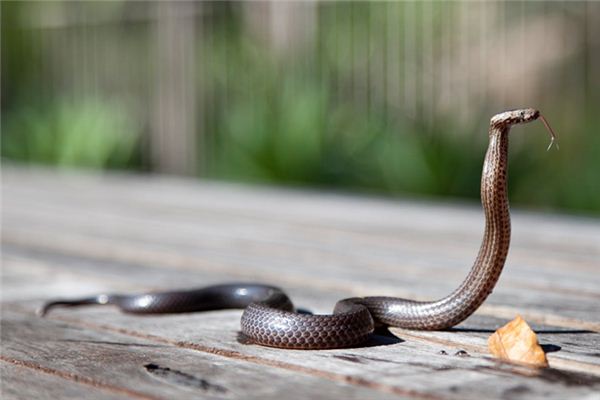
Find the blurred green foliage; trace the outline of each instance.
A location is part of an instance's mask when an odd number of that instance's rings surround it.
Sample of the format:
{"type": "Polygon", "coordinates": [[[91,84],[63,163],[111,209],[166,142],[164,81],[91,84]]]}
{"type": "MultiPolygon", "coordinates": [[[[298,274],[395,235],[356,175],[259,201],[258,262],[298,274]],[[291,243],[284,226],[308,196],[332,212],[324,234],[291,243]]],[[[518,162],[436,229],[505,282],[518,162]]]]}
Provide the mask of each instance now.
{"type": "MultiPolygon", "coordinates": [[[[40,65],[51,64],[43,59],[51,49],[43,47],[43,35],[52,34],[47,31],[41,33],[27,25],[29,13],[33,13],[40,4],[28,2],[1,2],[2,111],[1,130],[1,154],[3,158],[30,163],[38,163],[63,167],[112,168],[140,167],[141,125],[134,112],[135,108],[126,103],[123,98],[102,97],[89,93],[76,95],[69,92],[63,82],[47,82],[48,75],[40,72],[40,65]]],[[[69,77],[62,76],[61,80],[68,81],[69,77]]]]}
{"type": "Polygon", "coordinates": [[[378,191],[474,197],[478,194],[477,183],[479,179],[485,142],[464,141],[459,135],[438,134],[433,128],[428,133],[424,128],[408,125],[387,125],[375,114],[359,114],[351,107],[331,101],[326,90],[316,84],[308,84],[284,77],[281,82],[264,82],[263,88],[270,84],[274,87],[252,102],[233,102],[228,108],[216,136],[218,140],[215,175],[236,179],[276,182],[378,191]]]}
{"type": "MultiPolygon", "coordinates": [[[[218,25],[210,50],[212,68],[202,83],[202,89],[216,94],[214,112],[207,115],[207,128],[213,137],[210,175],[226,179],[331,188],[395,195],[478,199],[482,164],[488,142],[487,130],[491,114],[484,105],[471,111],[472,125],[461,123],[451,116],[436,115],[430,120],[399,115],[392,118],[383,114],[383,110],[371,104],[355,104],[350,98],[341,98],[335,85],[351,86],[353,67],[343,49],[332,49],[327,43],[332,36],[353,32],[347,40],[364,41],[367,36],[369,12],[381,14],[381,10],[363,3],[355,3],[354,8],[340,7],[334,24],[324,24],[319,34],[325,43],[319,49],[318,60],[288,60],[284,65],[237,28],[239,15],[229,15],[218,25]],[[349,14],[366,16],[350,27],[346,18],[349,14]],[[296,64],[303,62],[310,64],[299,71],[296,64]],[[231,85],[232,76],[236,83],[231,85]]],[[[511,143],[509,177],[509,193],[512,203],[524,207],[575,212],[600,213],[600,136],[600,120],[593,108],[594,98],[587,109],[574,104],[562,104],[562,97],[554,100],[555,108],[544,110],[550,121],[555,122],[554,116],[570,115],[569,125],[555,125],[559,133],[560,150],[545,151],[550,138],[541,123],[513,128],[511,143]]]]}
{"type": "MultiPolygon", "coordinates": [[[[389,110],[370,97],[366,103],[352,98],[355,75],[370,67],[369,58],[358,68],[353,61],[358,58],[353,49],[361,47],[369,55],[385,44],[369,39],[370,26],[387,17],[386,9],[369,3],[351,3],[321,10],[319,14],[318,46],[314,54],[277,58],[243,28],[241,7],[235,3],[205,3],[211,19],[203,21],[211,30],[197,42],[199,71],[196,91],[205,99],[198,134],[203,136],[200,156],[207,161],[203,175],[224,179],[345,189],[375,193],[478,199],[481,166],[487,144],[487,125],[491,113],[487,103],[470,113],[471,126],[448,115],[421,116],[389,115],[389,110]]],[[[39,78],[34,67],[43,54],[24,51],[36,46],[37,36],[19,34],[15,27],[19,4],[2,2],[2,156],[8,159],[65,166],[142,169],[146,149],[142,136],[149,127],[135,116],[130,105],[113,96],[86,95],[75,98],[58,91],[37,101],[39,78]]],[[[600,102],[592,87],[587,94],[587,107],[565,101],[572,93],[553,92],[552,106],[544,111],[560,136],[560,151],[544,152],[549,139],[542,126],[516,127],[511,138],[510,197],[512,203],[521,206],[600,214],[600,118],[596,110],[600,102]]],[[[150,83],[153,78],[145,66],[147,59],[132,60],[131,70],[150,83]]],[[[574,57],[563,67],[565,71],[577,70],[579,61],[574,57]]],[[[445,17],[434,8],[433,21],[437,26],[445,17]]],[[[433,38],[442,40],[440,30],[434,27],[433,38]]],[[[416,40],[421,40],[422,29],[417,29],[416,40]]],[[[396,17],[400,18],[404,8],[398,7],[396,17]]],[[[111,12],[120,10],[113,3],[111,12]]]]}
{"type": "MultiPolygon", "coordinates": [[[[262,88],[272,85],[277,88],[258,95],[251,101],[229,99],[229,107],[215,122],[217,143],[213,175],[221,178],[349,189],[378,193],[478,199],[483,158],[487,147],[488,115],[480,114],[477,125],[467,130],[451,120],[436,119],[433,124],[406,120],[388,124],[375,113],[357,113],[355,109],[332,101],[325,90],[317,84],[309,84],[284,77],[281,82],[263,82],[262,88]]],[[[558,209],[600,213],[600,136],[593,133],[600,131],[600,119],[592,112],[587,112],[588,119],[581,121],[577,127],[587,138],[582,144],[569,139],[569,130],[561,131],[560,150],[555,148],[545,151],[550,139],[541,123],[515,127],[511,136],[509,179],[509,195],[513,204],[534,208],[558,209]]]]}
{"type": "Polygon", "coordinates": [[[130,118],[123,107],[119,107],[110,102],[91,99],[77,102],[64,100],[38,108],[22,106],[4,118],[2,125],[2,157],[28,162],[48,164],[64,167],[123,168],[130,165],[136,152],[140,130],[136,125],[136,121],[130,118]]]}

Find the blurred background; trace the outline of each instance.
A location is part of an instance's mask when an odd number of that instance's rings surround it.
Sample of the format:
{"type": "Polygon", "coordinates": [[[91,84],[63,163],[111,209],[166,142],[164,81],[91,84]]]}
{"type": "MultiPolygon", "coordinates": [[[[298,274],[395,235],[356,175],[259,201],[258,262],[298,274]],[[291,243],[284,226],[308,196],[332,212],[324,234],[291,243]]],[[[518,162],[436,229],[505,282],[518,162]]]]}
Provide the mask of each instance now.
{"type": "Polygon", "coordinates": [[[550,139],[541,123],[515,128],[511,140],[510,195],[513,206],[600,216],[600,2],[244,2],[141,2],[3,1],[1,5],[1,126],[3,162],[40,164],[69,168],[116,169],[397,196],[478,199],[482,162],[487,144],[489,116],[508,108],[533,107],[541,109],[560,138],[560,150],[545,151],[550,139]]]}

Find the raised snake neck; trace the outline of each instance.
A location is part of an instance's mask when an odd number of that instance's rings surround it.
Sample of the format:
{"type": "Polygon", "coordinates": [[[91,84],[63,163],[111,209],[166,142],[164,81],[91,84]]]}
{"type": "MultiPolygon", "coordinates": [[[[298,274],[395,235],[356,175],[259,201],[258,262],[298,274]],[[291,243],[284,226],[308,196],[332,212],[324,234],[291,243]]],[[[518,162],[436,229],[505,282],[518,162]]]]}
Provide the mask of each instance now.
{"type": "Polygon", "coordinates": [[[481,200],[485,215],[485,229],[480,249],[472,268],[460,286],[451,294],[437,301],[422,302],[392,297],[370,297],[345,299],[338,302],[332,315],[314,315],[297,313],[287,295],[279,288],[261,284],[231,284],[211,286],[202,289],[133,295],[102,295],[76,300],[59,300],[46,303],[41,310],[42,315],[55,306],[74,306],[86,304],[115,304],[126,312],[143,314],[190,312],[229,308],[244,308],[241,323],[242,333],[257,344],[281,348],[316,349],[346,347],[359,345],[365,341],[373,331],[375,323],[386,326],[425,330],[438,330],[450,328],[466,319],[480,306],[492,291],[502,271],[509,249],[511,228],[507,192],[508,138],[511,125],[537,120],[540,115],[535,109],[523,109],[504,112],[493,117],[490,122],[489,143],[484,162],[481,180],[481,200]]]}

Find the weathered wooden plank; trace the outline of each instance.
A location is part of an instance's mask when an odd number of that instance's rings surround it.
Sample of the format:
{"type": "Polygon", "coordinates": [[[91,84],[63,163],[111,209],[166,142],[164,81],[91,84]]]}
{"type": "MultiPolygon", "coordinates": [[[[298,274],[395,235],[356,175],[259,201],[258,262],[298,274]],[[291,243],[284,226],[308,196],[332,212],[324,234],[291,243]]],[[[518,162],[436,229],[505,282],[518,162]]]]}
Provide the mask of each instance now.
{"type": "MultiPolygon", "coordinates": [[[[286,287],[299,304],[320,312],[329,312],[336,299],[353,295],[390,294],[414,298],[429,298],[447,294],[463,277],[478,246],[482,222],[477,208],[433,205],[267,189],[252,189],[212,183],[190,185],[189,181],[122,176],[72,175],[61,177],[53,173],[9,169],[4,182],[8,189],[3,206],[3,308],[21,319],[24,326],[40,323],[31,313],[41,299],[67,293],[83,295],[111,289],[122,292],[201,285],[230,280],[263,280],[286,287]]],[[[225,358],[225,364],[242,361],[267,368],[278,377],[284,372],[382,393],[439,398],[512,397],[521,396],[554,398],[592,396],[598,391],[598,335],[585,329],[600,330],[599,289],[596,267],[600,248],[599,221],[515,213],[515,236],[507,269],[498,288],[480,312],[453,331],[432,333],[394,330],[403,341],[378,336],[367,348],[309,352],[282,351],[238,343],[239,312],[228,311],[179,316],[140,318],[119,314],[109,309],[65,310],[54,313],[51,318],[62,322],[61,329],[74,329],[90,335],[123,335],[130,340],[140,340],[197,355],[225,358]],[[510,318],[520,311],[540,332],[541,343],[561,349],[548,355],[553,369],[537,371],[502,364],[487,357],[485,338],[506,320],[481,315],[510,318]],[[461,348],[469,351],[470,357],[453,356],[461,348]],[[449,355],[437,354],[444,349],[449,355]]],[[[169,375],[168,371],[157,368],[158,374],[169,375]]],[[[129,388],[118,381],[117,388],[129,388]]]]}
{"type": "Polygon", "coordinates": [[[328,376],[332,379],[375,385],[406,393],[443,398],[463,398],[500,397],[516,386],[526,387],[530,397],[562,398],[595,393],[600,387],[600,377],[580,372],[570,372],[557,370],[539,371],[511,367],[469,349],[469,357],[461,357],[455,354],[462,348],[462,344],[428,342],[401,335],[401,342],[377,338],[370,347],[350,349],[319,351],[286,351],[239,343],[238,338],[240,312],[234,311],[213,312],[181,316],[168,316],[143,318],[111,313],[105,310],[96,309],[87,311],[57,312],[52,318],[84,329],[123,333],[134,338],[142,338],[161,343],[175,344],[183,348],[209,354],[218,354],[235,358],[239,357],[281,369],[328,376]],[[572,380],[581,383],[575,387],[568,385],[572,380]],[[553,381],[546,374],[560,377],[553,381]],[[448,355],[439,354],[443,349],[448,355]]]}
{"type": "Polygon", "coordinates": [[[4,400],[37,399],[68,399],[79,400],[83,399],[96,400],[105,400],[130,398],[135,399],[136,397],[127,396],[124,392],[115,392],[73,381],[68,381],[47,371],[41,371],[15,362],[5,361],[0,359],[0,394],[4,400]]]}
{"type": "MultiPolygon", "coordinates": [[[[37,265],[36,276],[52,277],[52,280],[43,279],[36,285],[30,274],[26,274],[21,280],[28,280],[27,284],[22,283],[15,292],[22,298],[28,292],[30,298],[38,298],[60,296],[69,293],[74,296],[106,291],[134,291],[147,290],[151,288],[159,288],[158,283],[164,288],[171,287],[188,287],[194,282],[198,286],[219,282],[228,279],[217,273],[210,273],[200,270],[178,271],[165,271],[159,268],[150,268],[144,265],[133,265],[105,262],[100,262],[88,259],[43,253],[38,255],[39,259],[33,258],[33,266],[37,265]],[[66,290],[69,286],[64,279],[70,279],[71,285],[76,288],[75,292],[66,290]],[[94,277],[88,287],[86,283],[89,279],[82,280],[80,274],[87,278],[94,277]],[[40,264],[43,263],[48,265],[45,274],[40,264]],[[127,286],[130,282],[135,282],[134,286],[127,286]],[[27,289],[33,285],[33,291],[27,289]],[[53,285],[57,278],[59,283],[53,285]]],[[[308,302],[300,305],[311,307],[318,312],[328,312],[337,299],[356,294],[349,290],[345,291],[340,289],[314,287],[300,282],[286,284],[290,293],[300,301],[304,300],[308,302]]],[[[11,246],[5,246],[5,274],[10,282],[12,270],[18,273],[29,270],[32,258],[24,254],[25,260],[20,259],[19,250],[11,250],[11,246]]],[[[506,321],[495,320],[495,329],[506,321]]],[[[512,318],[515,314],[511,314],[506,318],[512,318]]]]}
{"type": "MultiPolygon", "coordinates": [[[[269,201],[270,191],[259,192],[265,205],[262,213],[249,217],[235,212],[241,205],[247,206],[248,202],[239,192],[233,196],[239,204],[231,209],[221,210],[222,204],[232,203],[219,195],[219,190],[209,195],[181,198],[181,202],[200,203],[200,208],[182,209],[181,204],[149,205],[143,202],[149,197],[137,194],[141,201],[124,208],[131,199],[126,187],[106,188],[101,193],[118,193],[125,190],[119,199],[114,195],[110,198],[77,195],[86,191],[71,189],[71,197],[66,197],[60,185],[55,185],[50,194],[32,193],[15,197],[19,207],[12,207],[8,198],[8,211],[22,210],[21,219],[40,209],[44,218],[56,218],[53,227],[62,220],[66,228],[78,214],[77,204],[88,204],[78,216],[101,232],[109,230],[119,234],[133,233],[139,240],[155,232],[169,235],[156,239],[170,243],[188,244],[197,238],[216,246],[230,245],[232,240],[243,246],[250,238],[253,249],[264,247],[274,256],[273,247],[290,246],[315,248],[322,251],[314,255],[322,259],[326,252],[350,252],[348,258],[353,266],[359,262],[364,266],[397,270],[397,261],[410,260],[411,252],[416,259],[428,253],[432,261],[421,263],[420,267],[443,265],[442,271],[453,273],[454,269],[468,266],[477,248],[482,224],[480,212],[452,207],[439,207],[431,212],[426,205],[416,213],[433,222],[450,219],[456,224],[444,225],[443,229],[410,218],[411,214],[399,217],[401,211],[413,211],[415,207],[400,203],[395,207],[385,202],[373,208],[375,223],[356,213],[359,203],[354,207],[344,207],[344,201],[338,199],[341,204],[333,207],[334,215],[339,208],[347,208],[343,228],[334,219],[331,225],[323,224],[326,201],[322,201],[315,216],[291,222],[293,230],[287,227],[290,223],[274,211],[269,201]],[[387,252],[390,259],[366,263],[360,257],[365,247],[377,254],[387,252]],[[431,251],[432,248],[443,252],[439,260],[431,251]],[[229,236],[229,240],[217,241],[223,235],[229,236]],[[21,204],[36,199],[38,204],[21,204]],[[61,195],[52,201],[52,197],[57,191],[61,195]],[[205,198],[212,199],[213,203],[207,205],[205,198]],[[471,232],[467,235],[463,234],[465,229],[471,232]],[[396,225],[390,226],[390,219],[396,225]],[[316,233],[319,241],[314,240],[316,233]]],[[[600,227],[586,220],[569,229],[570,223],[550,225],[543,218],[537,217],[516,229],[511,257],[518,255],[520,243],[518,231],[528,242],[546,236],[546,229],[563,233],[559,241],[541,241],[542,247],[525,243],[524,252],[526,260],[536,262],[531,272],[538,274],[545,268],[569,267],[571,271],[577,271],[578,265],[592,273],[596,258],[600,251],[600,227]],[[540,227],[534,233],[530,226],[540,227]],[[566,252],[564,242],[570,243],[566,252]],[[576,246],[586,245],[585,250],[576,246]]],[[[88,232],[96,232],[88,226],[76,226],[88,232]]],[[[312,197],[304,195],[305,203],[315,202],[312,197]]],[[[368,208],[369,200],[363,199],[362,208],[368,208]]],[[[411,274],[413,269],[404,267],[404,274],[411,274]]],[[[248,191],[250,197],[257,197],[255,191],[248,191]]],[[[294,208],[290,207],[290,215],[294,215],[294,208]]]]}
{"type": "MultiPolygon", "coordinates": [[[[144,291],[150,288],[160,289],[156,282],[161,282],[164,288],[188,287],[195,282],[200,286],[220,282],[224,279],[218,275],[197,271],[170,273],[166,275],[161,270],[139,266],[95,262],[90,260],[65,257],[57,258],[47,254],[21,254],[10,247],[5,249],[4,260],[4,273],[9,282],[17,284],[20,289],[17,297],[10,300],[37,299],[59,297],[71,292],[70,297],[83,296],[95,293],[115,291],[129,292],[144,291]],[[31,269],[30,264],[35,266],[35,275],[19,273],[31,269]],[[70,286],[74,292],[64,290],[70,286]],[[29,297],[22,296],[29,293],[29,297]]],[[[559,346],[561,351],[550,353],[551,364],[562,365],[561,362],[568,360],[600,365],[597,350],[600,346],[600,334],[580,329],[564,328],[533,324],[534,328],[540,333],[540,339],[555,350],[559,346]]],[[[411,336],[421,337],[425,340],[432,338],[452,341],[456,347],[476,344],[481,354],[486,354],[485,341],[494,330],[506,323],[504,319],[480,316],[476,314],[458,327],[455,332],[411,332],[411,336]]],[[[338,299],[348,297],[351,293],[340,291],[325,291],[303,286],[285,286],[299,306],[323,313],[329,312],[338,299]]],[[[36,306],[32,302],[30,310],[36,306]]]]}
{"type": "MultiPolygon", "coordinates": [[[[450,233],[458,244],[471,235],[479,239],[483,223],[481,213],[477,208],[454,205],[437,205],[423,201],[417,202],[392,201],[363,197],[351,197],[265,188],[246,187],[205,182],[193,185],[184,180],[121,176],[114,175],[104,176],[85,174],[72,174],[60,176],[46,171],[28,172],[10,169],[4,178],[5,184],[19,200],[47,199],[51,202],[66,204],[73,203],[90,204],[91,208],[109,209],[114,212],[125,207],[136,213],[152,214],[157,211],[168,219],[206,217],[207,212],[221,216],[233,216],[237,219],[259,219],[264,222],[276,221],[349,230],[377,235],[408,232],[412,235],[434,236],[438,234],[450,233]]],[[[519,213],[515,213],[516,231],[524,233],[522,240],[528,240],[526,248],[531,251],[533,243],[551,245],[550,250],[570,250],[574,255],[589,252],[600,254],[598,221],[590,219],[519,213]],[[576,238],[574,243],[564,242],[565,235],[576,238]]]]}
{"type": "MultiPolygon", "coordinates": [[[[18,228],[26,224],[40,228],[54,228],[58,226],[67,231],[77,231],[102,237],[112,233],[129,240],[133,237],[140,241],[165,241],[165,245],[173,243],[183,246],[206,241],[216,249],[221,249],[235,240],[242,249],[260,254],[266,251],[275,256],[286,253],[273,251],[275,246],[296,251],[313,252],[318,256],[326,258],[328,254],[347,254],[349,259],[360,258],[349,265],[370,260],[373,268],[396,271],[398,261],[406,261],[426,255],[432,259],[423,265],[442,266],[441,270],[453,273],[458,269],[468,266],[479,243],[479,234],[468,239],[460,238],[450,239],[444,236],[417,232],[413,228],[391,233],[384,232],[365,234],[322,226],[300,226],[254,220],[246,221],[236,217],[207,215],[200,218],[182,218],[178,216],[135,215],[135,210],[111,210],[91,208],[81,212],[73,211],[72,204],[45,203],[22,205],[5,209],[7,227],[18,228]]],[[[513,258],[527,269],[535,258],[536,266],[534,272],[561,272],[567,262],[575,273],[590,273],[595,254],[580,253],[575,256],[569,252],[554,251],[544,255],[535,253],[537,247],[530,247],[522,257],[518,253],[513,258]]],[[[457,232],[449,231],[447,236],[459,236],[457,232]]],[[[406,273],[416,273],[409,268],[406,273]]]]}
{"type": "MultiPolygon", "coordinates": [[[[479,339],[480,332],[471,332],[468,324],[464,327],[467,331],[447,332],[449,338],[435,337],[430,341],[426,333],[412,332],[399,335],[405,342],[395,343],[391,339],[380,338],[375,342],[378,346],[361,349],[350,349],[321,352],[290,352],[245,345],[236,342],[239,328],[239,311],[229,311],[177,316],[143,318],[119,314],[112,310],[88,309],[57,311],[53,317],[87,329],[125,333],[134,337],[149,338],[212,354],[243,354],[254,358],[260,363],[276,363],[292,370],[301,366],[325,373],[344,371],[347,380],[362,378],[374,382],[400,385],[396,390],[422,391],[426,376],[436,383],[437,390],[428,389],[427,394],[444,397],[459,381],[464,389],[453,389],[460,398],[495,393],[499,396],[515,385],[525,385],[529,394],[533,396],[544,393],[542,381],[548,378],[541,377],[539,382],[526,384],[530,379],[521,377],[531,372],[508,368],[486,357],[479,339]],[[468,350],[471,356],[465,359],[453,355],[462,348],[468,350]],[[463,382],[465,373],[472,384],[463,382]],[[442,350],[446,351],[450,356],[437,354],[442,350]],[[495,379],[500,379],[505,385],[498,383],[495,379]],[[474,338],[480,342],[473,344],[474,338]]],[[[579,379],[594,388],[600,377],[594,378],[585,374],[564,372],[553,391],[566,395],[561,386],[570,379],[579,379]]],[[[550,359],[552,366],[558,359],[564,366],[565,361],[580,362],[580,370],[594,372],[594,364],[577,361],[577,354],[568,354],[569,346],[565,345],[568,355],[550,359]]],[[[149,282],[155,280],[151,273],[127,276],[124,280],[136,281],[146,275],[149,282]]],[[[299,297],[307,297],[302,301],[310,303],[310,299],[329,296],[304,295],[299,297]]],[[[477,320],[472,322],[477,329],[489,326],[477,320]]],[[[550,342],[556,346],[558,342],[554,339],[550,342]]],[[[29,304],[29,314],[34,308],[29,304]]],[[[565,365],[572,370],[574,365],[565,365]]]]}
{"type": "Polygon", "coordinates": [[[383,398],[404,398],[400,389],[385,386],[370,388],[321,377],[318,372],[314,374],[284,369],[245,360],[243,355],[222,356],[180,347],[165,342],[134,337],[104,330],[99,332],[47,319],[35,318],[10,311],[4,308],[2,323],[2,361],[37,370],[44,370],[51,375],[82,383],[126,396],[149,399],[174,398],[268,398],[279,397],[286,392],[286,398],[383,398]]]}
{"type": "MultiPolygon", "coordinates": [[[[328,254],[324,257],[290,249],[285,255],[263,253],[259,255],[244,251],[244,246],[236,246],[234,239],[228,247],[223,244],[221,249],[212,242],[200,240],[197,245],[176,243],[171,240],[158,238],[152,241],[142,241],[117,235],[112,239],[108,233],[101,236],[85,234],[57,232],[49,227],[32,230],[29,225],[12,228],[4,236],[5,242],[78,254],[85,257],[99,257],[111,260],[153,265],[160,268],[201,269],[224,272],[234,279],[259,279],[281,284],[293,281],[303,281],[308,284],[352,289],[355,295],[386,294],[419,299],[429,299],[445,295],[456,287],[463,277],[455,276],[451,278],[443,275],[441,267],[429,268],[425,265],[420,265],[424,272],[404,274],[412,269],[410,262],[397,260],[402,273],[385,272],[371,267],[381,262],[376,259],[360,264],[344,255],[328,254]],[[285,276],[279,272],[286,269],[285,276]],[[321,277],[318,281],[313,276],[321,277]]],[[[492,305],[513,306],[514,312],[537,311],[537,315],[546,312],[593,323],[586,328],[591,329],[600,321],[600,311],[597,306],[598,296],[593,290],[596,280],[586,273],[576,277],[563,277],[559,274],[555,275],[556,279],[546,278],[549,284],[530,287],[524,283],[513,287],[510,282],[505,282],[512,272],[518,275],[518,269],[508,269],[487,304],[492,305]],[[577,295],[573,295],[577,283],[582,287],[577,295]],[[576,282],[567,285],[553,282],[568,282],[572,280],[576,282]]],[[[535,281],[540,274],[521,275],[520,282],[535,281]]],[[[114,232],[121,232],[119,228],[113,227],[114,232]]],[[[482,311],[494,311],[488,307],[482,311]]],[[[466,267],[462,273],[466,275],[466,267]]]]}
{"type": "MultiPolygon", "coordinates": [[[[229,193],[232,198],[224,197],[222,190],[209,191],[214,186],[203,184],[196,193],[183,193],[176,199],[165,204],[155,202],[156,198],[127,192],[127,188],[108,186],[106,192],[120,194],[120,198],[113,194],[109,199],[100,194],[82,196],[81,191],[70,190],[57,192],[57,187],[32,192],[19,187],[9,187],[19,201],[40,202],[40,196],[48,206],[83,202],[91,207],[81,210],[94,212],[104,210],[117,215],[123,210],[141,217],[158,213],[169,221],[198,223],[197,219],[210,223],[216,217],[220,223],[230,220],[245,222],[261,221],[267,225],[287,223],[298,228],[315,228],[336,233],[340,231],[390,239],[390,235],[417,239],[442,237],[450,250],[463,242],[480,238],[483,222],[481,212],[474,208],[398,202],[373,201],[373,199],[354,199],[336,198],[337,204],[332,199],[323,195],[318,208],[314,207],[315,196],[309,196],[305,193],[296,193],[291,206],[290,193],[237,188],[237,192],[229,193]],[[262,205],[262,210],[254,210],[252,198],[261,196],[261,201],[254,202],[262,205]],[[287,193],[288,197],[278,200],[282,195],[287,193]]],[[[543,252],[568,251],[574,258],[589,253],[596,255],[600,253],[600,244],[598,223],[593,220],[568,220],[555,217],[515,213],[515,235],[517,240],[513,247],[517,249],[521,240],[525,242],[525,250],[531,251],[543,245],[543,252]],[[576,239],[573,243],[563,241],[565,236],[576,239]],[[554,232],[559,231],[563,235],[550,235],[547,231],[554,232]]],[[[158,199],[166,193],[173,194],[168,183],[161,191],[150,185],[148,189],[157,192],[158,199]]],[[[59,180],[57,186],[63,190],[66,183],[59,180]]],[[[89,187],[83,186],[84,193],[88,193],[89,187]]]]}

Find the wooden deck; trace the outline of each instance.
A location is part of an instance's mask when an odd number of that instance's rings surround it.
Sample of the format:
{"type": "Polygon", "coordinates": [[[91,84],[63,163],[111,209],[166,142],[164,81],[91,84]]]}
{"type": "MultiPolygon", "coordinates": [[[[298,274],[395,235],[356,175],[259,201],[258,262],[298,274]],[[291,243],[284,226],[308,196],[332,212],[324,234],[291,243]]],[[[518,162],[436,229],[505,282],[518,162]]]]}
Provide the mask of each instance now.
{"type": "Polygon", "coordinates": [[[261,281],[286,288],[298,306],[319,313],[329,313],[337,299],[350,296],[389,295],[429,300],[450,293],[467,274],[478,248],[484,221],[477,204],[455,205],[390,200],[144,176],[73,174],[4,167],[2,218],[2,362],[2,399],[59,398],[193,399],[197,398],[356,399],[391,398],[442,399],[600,399],[600,220],[513,211],[513,242],[505,270],[495,291],[477,313],[454,330],[443,332],[422,332],[391,329],[395,336],[377,336],[363,348],[320,351],[277,350],[238,342],[240,311],[220,311],[181,315],[142,317],[125,315],[108,306],[58,310],[43,320],[33,313],[45,298],[194,287],[229,281],[261,281]],[[486,350],[487,336],[520,313],[538,333],[552,368],[539,370],[511,365],[493,359],[486,350]]]}

